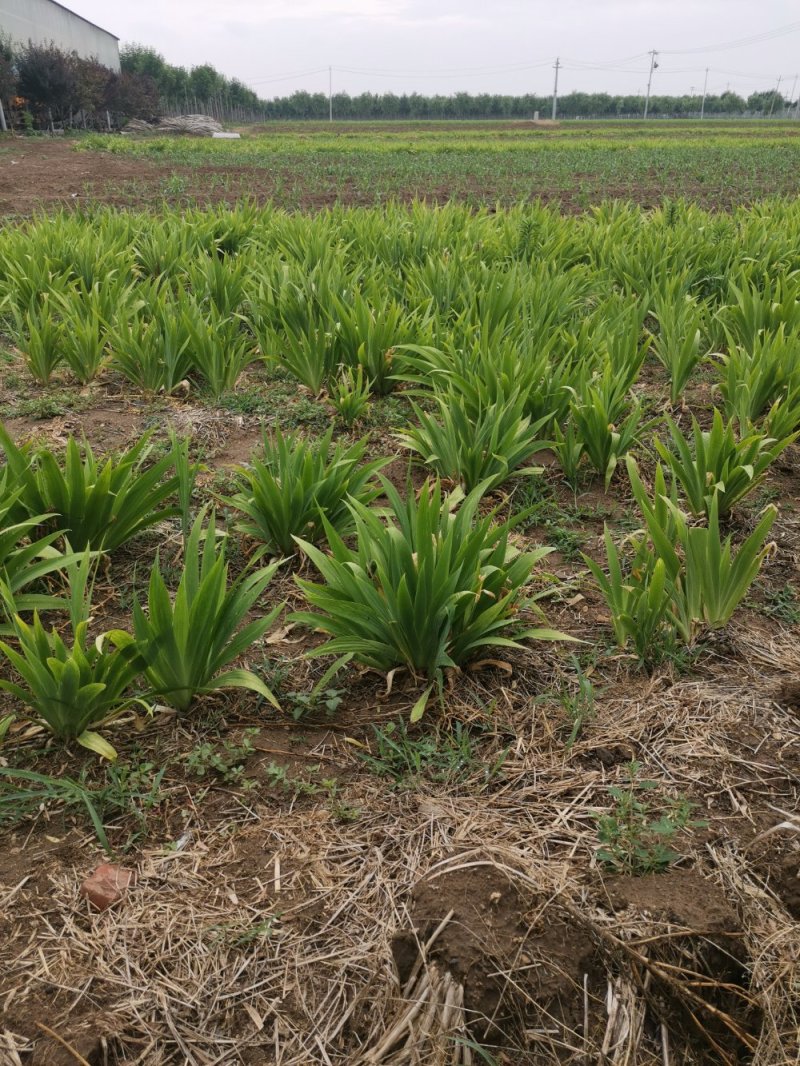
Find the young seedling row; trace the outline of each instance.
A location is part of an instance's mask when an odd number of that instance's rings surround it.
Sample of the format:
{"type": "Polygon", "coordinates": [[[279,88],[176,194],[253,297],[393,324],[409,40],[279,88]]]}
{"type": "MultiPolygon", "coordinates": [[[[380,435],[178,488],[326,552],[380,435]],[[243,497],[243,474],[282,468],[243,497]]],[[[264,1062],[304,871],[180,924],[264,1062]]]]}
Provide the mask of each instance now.
{"type": "Polygon", "coordinates": [[[275,703],[266,683],[241,668],[226,669],[275,623],[280,606],[248,622],[281,559],[305,554],[322,580],[297,579],[309,607],[291,618],[330,637],[314,654],[335,654],[386,674],[402,667],[427,686],[412,713],[419,717],[432,691],[441,697],[445,673],[522,640],[567,638],[538,622],[527,588],[548,547],[520,552],[513,536],[526,511],[504,518],[481,503],[519,479],[537,479],[548,454],[572,486],[594,475],[606,486],[627,478],[638,508],[637,530],[619,544],[607,529],[604,560],[584,559],[606,600],[616,638],[648,667],[729,620],[760,572],[777,508],[769,506],[746,535],[720,526],[797,436],[800,423],[800,279],[795,268],[800,212],[789,203],[719,218],[678,202],[648,216],[616,203],[571,220],[537,206],[495,214],[421,207],[377,212],[336,211],[312,218],[247,208],[156,219],[101,211],[90,219],[65,214],[7,232],[0,239],[3,325],[31,376],[45,388],[56,375],[84,384],[115,375],[153,397],[186,385],[217,400],[235,388],[247,366],[259,360],[287,369],[314,397],[325,393],[345,426],[353,426],[372,397],[399,390],[411,399],[411,421],[394,439],[431,477],[419,491],[399,491],[379,474],[389,455],[366,461],[368,439],[334,443],[333,428],[317,440],[266,432],[262,449],[238,473],[235,493],[193,508],[194,468],[185,439],[156,461],[146,436],[125,453],[98,462],[88,444],[69,439],[65,455],[15,442],[2,430],[3,586],[7,660],[22,678],[1,683],[54,733],[114,753],[97,732],[133,700],[188,710],[196,693],[238,684],[275,703]],[[87,643],[93,569],[139,532],[177,515],[182,519],[185,563],[172,601],[156,559],[128,631],[114,630],[87,643]],[[230,533],[258,546],[247,571],[231,582],[214,505],[232,514],[230,533]],[[681,429],[685,392],[701,378],[712,386],[711,423],[681,429]],[[658,360],[667,384],[656,398],[641,389],[642,369],[658,360]],[[38,613],[60,609],[70,614],[69,640],[44,627],[38,613]],[[643,479],[636,456],[651,470],[643,479]]]}
{"type": "Polygon", "coordinates": [[[794,861],[793,695],[776,696],[775,677],[795,671],[794,508],[800,415],[800,205],[779,199],[722,216],[676,200],[648,213],[615,200],[571,218],[541,204],[477,211],[455,204],[332,209],[310,217],[254,205],[145,214],[102,209],[37,218],[0,232],[0,316],[6,421],[0,427],[0,808],[24,863],[30,847],[89,829],[43,889],[0,869],[15,961],[0,994],[13,1017],[3,1038],[20,1057],[32,1048],[30,990],[68,989],[66,1004],[94,999],[110,1018],[103,1047],[66,1041],[96,1061],[285,1063],[536,1062],[613,1061],[778,1062],[797,1030],[789,858],[794,861]],[[76,869],[95,862],[98,846],[131,868],[123,896],[100,915],[75,902],[76,869]],[[202,435],[210,424],[239,447],[222,458],[202,435]],[[112,412],[111,435],[98,433],[98,409],[112,412]],[[66,402],[78,420],[48,416],[66,402]],[[403,936],[414,950],[404,970],[403,936]]]}

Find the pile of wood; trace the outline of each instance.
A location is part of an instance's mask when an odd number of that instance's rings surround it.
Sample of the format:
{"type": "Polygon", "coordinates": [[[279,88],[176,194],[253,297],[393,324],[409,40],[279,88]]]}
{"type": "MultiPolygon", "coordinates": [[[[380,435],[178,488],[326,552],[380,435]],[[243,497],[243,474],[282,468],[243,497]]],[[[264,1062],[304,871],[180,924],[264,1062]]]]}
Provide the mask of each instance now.
{"type": "Polygon", "coordinates": [[[132,119],[127,123],[126,130],[132,132],[150,132],[188,134],[200,136],[210,136],[216,133],[223,132],[223,126],[215,119],[209,116],[200,114],[189,114],[176,116],[164,117],[155,125],[139,119],[132,119]]]}
{"type": "Polygon", "coordinates": [[[170,132],[209,136],[214,133],[223,131],[223,126],[215,119],[209,116],[200,114],[191,114],[161,118],[157,128],[161,132],[170,132]]]}

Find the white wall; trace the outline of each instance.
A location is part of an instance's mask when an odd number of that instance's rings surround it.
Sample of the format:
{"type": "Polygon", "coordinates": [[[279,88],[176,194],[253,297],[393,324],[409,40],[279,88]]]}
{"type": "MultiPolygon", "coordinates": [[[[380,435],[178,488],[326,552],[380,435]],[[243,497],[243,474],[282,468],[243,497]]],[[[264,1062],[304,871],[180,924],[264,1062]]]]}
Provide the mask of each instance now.
{"type": "Polygon", "coordinates": [[[45,45],[51,42],[64,51],[74,51],[83,58],[96,58],[104,65],[116,71],[120,69],[118,41],[112,34],[100,29],[51,0],[0,0],[0,30],[22,46],[30,41],[36,44],[45,45]]]}

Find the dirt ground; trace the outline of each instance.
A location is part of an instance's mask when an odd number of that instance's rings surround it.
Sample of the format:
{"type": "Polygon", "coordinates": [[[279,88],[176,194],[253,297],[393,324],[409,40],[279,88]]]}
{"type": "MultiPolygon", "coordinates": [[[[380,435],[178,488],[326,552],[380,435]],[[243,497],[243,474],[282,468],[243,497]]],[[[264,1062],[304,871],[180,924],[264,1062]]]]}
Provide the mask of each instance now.
{"type": "MultiPolygon", "coordinates": [[[[29,140],[16,137],[0,160],[0,214],[5,215],[26,215],[41,209],[53,209],[59,206],[73,207],[98,198],[117,206],[131,205],[131,194],[112,193],[111,189],[127,183],[140,183],[155,194],[160,182],[174,171],[173,167],[156,166],[149,162],[99,153],[76,152],[74,142],[63,140],[29,140]]],[[[142,196],[146,203],[147,195],[143,187],[142,196]]]]}
{"type": "MultiPolygon", "coordinates": [[[[97,151],[76,151],[72,140],[7,138],[0,147],[0,217],[24,217],[41,210],[85,208],[106,204],[121,208],[159,208],[231,204],[245,199],[293,210],[316,210],[336,205],[375,206],[376,191],[369,173],[362,173],[357,161],[341,165],[319,164],[314,179],[306,183],[298,173],[299,160],[279,157],[273,165],[181,165],[97,151]]],[[[768,188],[753,184],[746,167],[729,189],[717,173],[712,180],[697,180],[654,166],[631,181],[608,177],[603,172],[575,171],[567,175],[531,173],[521,154],[508,172],[473,172],[467,161],[453,162],[449,178],[435,165],[427,175],[424,169],[398,181],[391,176],[391,159],[388,155],[381,197],[407,202],[420,199],[443,204],[454,194],[450,181],[458,180],[458,199],[488,207],[528,199],[556,205],[566,213],[582,213],[591,204],[618,197],[648,208],[658,206],[665,199],[679,194],[707,208],[727,210],[742,202],[751,202],[767,191],[794,194],[797,188],[795,169],[760,179],[768,188]]],[[[345,135],[346,125],[336,131],[345,135]]]]}

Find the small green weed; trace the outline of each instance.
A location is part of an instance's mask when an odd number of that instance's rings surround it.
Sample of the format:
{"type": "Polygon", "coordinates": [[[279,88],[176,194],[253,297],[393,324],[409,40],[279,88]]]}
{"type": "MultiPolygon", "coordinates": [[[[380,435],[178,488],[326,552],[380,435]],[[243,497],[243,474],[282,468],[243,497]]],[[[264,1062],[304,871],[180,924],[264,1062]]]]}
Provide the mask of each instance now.
{"type": "MultiPolygon", "coordinates": [[[[289,774],[286,767],[271,761],[265,768],[263,772],[269,786],[291,793],[296,797],[318,795],[324,788],[315,781],[300,777],[294,777],[289,774]]],[[[309,767],[309,772],[313,774],[319,772],[320,768],[319,763],[309,767]]]]}
{"type": "Polygon", "coordinates": [[[332,778],[323,778],[320,783],[327,794],[329,809],[337,821],[345,823],[357,821],[361,815],[361,809],[345,802],[340,797],[340,787],[338,781],[332,778]]]}
{"type": "Polygon", "coordinates": [[[402,428],[408,424],[410,408],[409,401],[401,396],[390,395],[375,398],[363,415],[361,424],[377,430],[402,428]]]}
{"type": "Polygon", "coordinates": [[[561,696],[561,703],[567,715],[570,726],[570,732],[565,743],[567,750],[571,749],[583,730],[586,724],[591,721],[595,714],[595,693],[593,684],[576,659],[572,658],[576,670],[577,686],[575,690],[563,689],[561,696]]]}
{"type": "Polygon", "coordinates": [[[274,413],[275,405],[274,398],[255,388],[225,393],[214,402],[217,407],[239,414],[248,415],[266,415],[274,413]]]}
{"type": "Polygon", "coordinates": [[[321,431],[325,430],[330,424],[330,415],[325,405],[306,396],[298,395],[294,403],[285,412],[281,420],[282,424],[285,428],[294,428],[302,426],[311,427],[321,431]]]}
{"type": "MultiPolygon", "coordinates": [[[[339,822],[354,822],[360,818],[362,810],[343,801],[340,796],[340,786],[335,778],[321,778],[317,779],[291,776],[285,767],[273,762],[268,765],[264,771],[268,784],[287,793],[294,799],[304,796],[326,796],[330,812],[339,822]]],[[[309,767],[309,774],[316,775],[320,770],[320,764],[309,767]]]]}
{"type": "Polygon", "coordinates": [[[4,405],[3,413],[4,417],[25,417],[40,420],[44,420],[62,415],[75,408],[75,404],[72,398],[58,393],[50,395],[39,395],[22,399],[12,404],[4,405]]]}
{"type": "Polygon", "coordinates": [[[125,763],[118,761],[106,767],[107,784],[101,791],[103,805],[141,813],[151,810],[163,800],[162,783],[167,768],[166,764],[157,769],[153,762],[125,763]]]}
{"type": "Polygon", "coordinates": [[[46,775],[32,771],[0,766],[0,826],[12,825],[52,802],[61,803],[68,807],[84,807],[94,829],[98,841],[103,849],[110,854],[112,850],[104,828],[98,804],[98,792],[88,788],[83,780],[46,775]]]}
{"type": "Polygon", "coordinates": [[[423,733],[410,728],[405,719],[399,719],[397,723],[391,722],[383,727],[374,727],[375,741],[374,753],[362,755],[362,759],[375,773],[393,778],[396,783],[409,783],[420,777],[439,783],[460,783],[482,770],[487,783],[499,775],[507,753],[507,748],[489,764],[484,763],[477,749],[473,731],[458,721],[451,727],[438,729],[435,733],[423,733]]]}
{"type": "Polygon", "coordinates": [[[204,932],[213,940],[234,947],[244,947],[258,940],[268,939],[274,935],[276,916],[271,916],[264,920],[248,925],[235,922],[221,923],[208,927],[204,932]]]}
{"type": "Polygon", "coordinates": [[[516,515],[528,511],[529,515],[520,522],[520,529],[529,530],[535,527],[541,530],[545,541],[566,560],[579,560],[586,534],[585,523],[588,519],[595,519],[605,513],[601,508],[591,508],[577,504],[566,506],[542,488],[541,483],[533,479],[526,479],[515,488],[512,513],[516,515]]]}
{"type": "Polygon", "coordinates": [[[705,826],[705,822],[690,818],[694,805],[684,797],[662,797],[657,794],[658,784],[654,781],[638,779],[642,764],[634,760],[628,765],[628,781],[625,785],[610,787],[609,792],[615,804],[610,812],[597,817],[597,826],[600,845],[596,855],[602,863],[618,871],[633,875],[641,875],[664,870],[682,857],[670,845],[680,831],[705,826]]]}
{"type": "Polygon", "coordinates": [[[166,795],[162,787],[164,776],[168,767],[166,764],[158,768],[151,762],[123,763],[118,761],[106,766],[106,784],[96,792],[96,801],[105,821],[110,816],[121,814],[132,816],[136,826],[124,843],[116,845],[117,850],[126,851],[147,833],[147,816],[166,799],[166,795]]]}
{"type": "Polygon", "coordinates": [[[765,590],[763,602],[748,600],[745,606],[769,617],[775,618],[789,625],[795,625],[800,624],[800,603],[796,590],[788,583],[779,588],[765,590]]]}
{"type": "Polygon", "coordinates": [[[168,179],[162,181],[162,191],[165,196],[181,196],[186,193],[188,185],[187,179],[183,176],[173,172],[168,179]]]}
{"type": "Polygon", "coordinates": [[[342,703],[343,689],[327,688],[320,692],[315,689],[311,693],[293,692],[286,692],[286,704],[290,710],[295,721],[314,713],[322,712],[327,717],[333,716],[342,703]]]}
{"type": "Polygon", "coordinates": [[[188,754],[185,761],[187,769],[192,775],[201,778],[214,774],[225,783],[250,789],[256,785],[254,781],[245,778],[245,760],[256,751],[251,739],[260,733],[259,728],[248,728],[243,731],[241,740],[225,739],[217,746],[208,741],[198,745],[188,754]]]}

